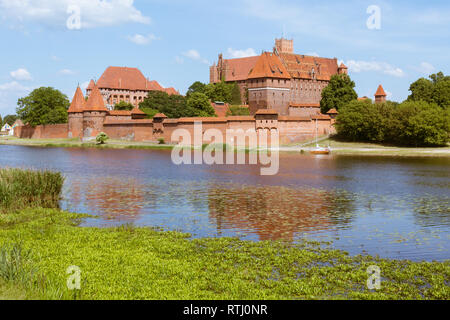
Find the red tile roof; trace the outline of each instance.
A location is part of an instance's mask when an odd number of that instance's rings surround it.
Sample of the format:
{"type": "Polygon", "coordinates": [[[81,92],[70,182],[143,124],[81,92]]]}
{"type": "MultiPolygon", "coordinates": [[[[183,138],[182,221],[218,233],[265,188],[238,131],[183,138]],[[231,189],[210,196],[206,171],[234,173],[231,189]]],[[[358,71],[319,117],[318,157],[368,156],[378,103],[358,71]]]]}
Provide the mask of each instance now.
{"type": "Polygon", "coordinates": [[[328,115],[319,114],[317,115],[312,115],[311,118],[313,120],[329,120],[332,118],[328,115]]]}
{"type": "Polygon", "coordinates": [[[225,81],[236,81],[247,80],[251,70],[254,68],[260,56],[251,57],[232,59],[224,59],[225,69],[225,81]]]}
{"type": "Polygon", "coordinates": [[[337,110],[333,108],[333,109],[330,110],[326,113],[329,114],[334,115],[339,114],[337,110]]]}
{"type": "Polygon", "coordinates": [[[113,110],[109,111],[109,113],[111,116],[131,116],[131,111],[127,110],[113,110]]]}
{"type": "Polygon", "coordinates": [[[281,121],[311,121],[311,118],[309,117],[291,116],[279,116],[278,120],[281,121]]]}
{"type": "Polygon", "coordinates": [[[254,114],[259,115],[278,115],[278,112],[272,109],[260,109],[254,114]]]}
{"type": "Polygon", "coordinates": [[[387,96],[387,95],[384,90],[381,84],[380,84],[378,88],[376,94],[375,92],[375,96],[387,96]]]}
{"type": "Polygon", "coordinates": [[[164,89],[165,92],[170,95],[180,95],[180,94],[177,90],[172,87],[164,89]]]}
{"type": "MultiPolygon", "coordinates": [[[[115,67],[109,66],[104,72],[97,82],[97,86],[100,88],[109,89],[120,89],[134,91],[164,91],[170,94],[180,94],[173,88],[164,89],[156,80],[151,81],[146,78],[139,69],[126,67],[115,67]]],[[[95,83],[92,79],[87,89],[91,91],[95,83]]]]}
{"type": "Polygon", "coordinates": [[[313,79],[313,70],[316,79],[321,80],[330,80],[331,76],[338,73],[337,59],[333,59],[309,56],[287,53],[280,53],[280,58],[286,67],[289,72],[292,78],[313,79]]]}
{"type": "Polygon", "coordinates": [[[254,67],[251,71],[248,77],[249,79],[264,78],[273,78],[290,79],[291,77],[289,73],[284,65],[278,57],[274,53],[264,52],[259,58],[256,63],[254,67]]]}
{"type": "Polygon", "coordinates": [[[147,114],[138,108],[136,106],[131,112],[131,114],[136,115],[145,115],[147,114]]]}
{"type": "Polygon", "coordinates": [[[153,118],[167,118],[167,116],[166,115],[162,113],[160,113],[156,114],[153,118]]]}
{"type": "Polygon", "coordinates": [[[72,113],[83,112],[86,106],[86,102],[84,96],[80,87],[78,86],[75,93],[71,104],[68,110],[68,113],[72,113]]]}
{"type": "Polygon", "coordinates": [[[94,85],[94,86],[90,95],[88,99],[87,103],[85,107],[85,111],[108,111],[105,106],[102,94],[101,94],[99,89],[97,85],[94,85]]]}

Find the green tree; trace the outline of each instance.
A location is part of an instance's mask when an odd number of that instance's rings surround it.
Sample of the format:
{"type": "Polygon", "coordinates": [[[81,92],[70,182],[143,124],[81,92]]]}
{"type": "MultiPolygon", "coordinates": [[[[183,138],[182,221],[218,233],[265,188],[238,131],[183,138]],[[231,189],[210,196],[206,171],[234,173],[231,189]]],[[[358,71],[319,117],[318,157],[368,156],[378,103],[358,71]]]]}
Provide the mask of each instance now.
{"type": "Polygon", "coordinates": [[[106,142],[109,138],[107,134],[103,132],[99,133],[96,137],[96,142],[99,144],[105,144],[106,142]]]}
{"type": "Polygon", "coordinates": [[[214,108],[212,107],[209,99],[205,94],[201,93],[194,93],[188,98],[187,103],[187,108],[189,113],[194,117],[212,117],[216,116],[214,108]]]}
{"type": "Polygon", "coordinates": [[[2,123],[1,121],[2,126],[6,124],[7,123],[11,126],[13,125],[18,118],[18,116],[16,115],[6,115],[3,119],[2,123]]]}
{"type": "Polygon", "coordinates": [[[17,114],[24,123],[28,123],[33,126],[51,124],[66,123],[68,119],[67,111],[70,105],[70,103],[66,95],[51,87],[42,87],[32,91],[28,96],[18,100],[17,114]]]}
{"type": "Polygon", "coordinates": [[[124,110],[129,111],[133,110],[134,106],[130,103],[128,103],[124,101],[120,101],[119,103],[115,104],[114,109],[115,110],[124,110]]]}
{"type": "Polygon", "coordinates": [[[407,100],[410,101],[424,101],[428,103],[434,103],[438,104],[442,108],[446,108],[450,106],[450,76],[446,76],[441,72],[429,76],[430,79],[421,78],[411,84],[410,88],[411,94],[407,100]]]}
{"type": "Polygon", "coordinates": [[[164,113],[167,117],[172,118],[177,118],[191,116],[186,107],[186,97],[179,95],[169,95],[165,92],[157,91],[151,91],[148,95],[140,105],[140,109],[147,113],[148,115],[153,117],[157,113],[164,113]],[[154,114],[154,109],[158,111],[154,114]]]}
{"type": "Polygon", "coordinates": [[[242,103],[241,95],[241,91],[238,84],[235,81],[232,85],[231,96],[231,104],[234,105],[241,105],[242,103]]]}
{"type": "Polygon", "coordinates": [[[322,92],[321,107],[321,112],[325,114],[326,113],[333,108],[337,110],[351,101],[356,100],[358,96],[355,90],[354,91],[355,84],[348,75],[344,74],[338,74],[332,76],[328,85],[322,92]]]}
{"type": "Polygon", "coordinates": [[[199,81],[197,81],[193,83],[188,89],[186,96],[189,97],[191,94],[196,92],[203,93],[205,92],[205,87],[207,86],[203,83],[199,81]]]}

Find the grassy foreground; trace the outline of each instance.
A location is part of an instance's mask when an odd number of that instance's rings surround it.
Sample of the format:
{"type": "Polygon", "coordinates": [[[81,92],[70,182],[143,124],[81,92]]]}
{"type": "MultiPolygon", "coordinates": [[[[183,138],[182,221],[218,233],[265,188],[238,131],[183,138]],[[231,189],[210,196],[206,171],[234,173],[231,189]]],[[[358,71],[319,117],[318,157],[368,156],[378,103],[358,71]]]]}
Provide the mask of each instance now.
{"type": "MultiPolygon", "coordinates": [[[[176,232],[165,232],[150,228],[139,228],[129,225],[116,228],[92,228],[78,227],[85,216],[66,212],[53,208],[24,208],[20,207],[9,206],[0,213],[0,298],[5,299],[450,299],[450,262],[416,262],[388,260],[367,256],[351,257],[344,252],[327,248],[326,244],[303,242],[296,244],[277,242],[252,242],[229,238],[211,239],[190,239],[189,235],[176,232]],[[377,291],[368,290],[366,285],[368,277],[367,268],[373,265],[380,267],[382,279],[381,289],[377,291]],[[72,265],[81,269],[81,290],[70,291],[66,285],[70,275],[66,271],[72,265]]],[[[38,186],[42,183],[37,178],[43,173],[6,171],[10,174],[29,175],[31,184],[38,186]]],[[[36,197],[36,193],[25,192],[21,197],[36,197]]],[[[0,169],[0,181],[6,174],[0,169]]],[[[48,193],[55,195],[59,190],[53,189],[48,193]]],[[[60,174],[46,174],[53,179],[60,174]]]]}

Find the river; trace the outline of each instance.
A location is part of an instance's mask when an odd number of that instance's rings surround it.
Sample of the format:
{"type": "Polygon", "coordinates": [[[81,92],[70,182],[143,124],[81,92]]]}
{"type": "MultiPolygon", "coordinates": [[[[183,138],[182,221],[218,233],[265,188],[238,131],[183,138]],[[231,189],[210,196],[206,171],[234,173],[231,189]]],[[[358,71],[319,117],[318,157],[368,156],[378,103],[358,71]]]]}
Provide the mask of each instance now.
{"type": "Polygon", "coordinates": [[[419,158],[348,156],[315,156],[286,153],[280,155],[280,170],[276,176],[261,176],[259,165],[174,165],[171,160],[171,152],[166,150],[129,150],[66,148],[42,148],[18,146],[0,146],[0,166],[54,170],[62,172],[66,179],[61,204],[61,208],[74,212],[94,214],[98,217],[86,219],[82,226],[106,227],[129,223],[139,226],[149,226],[191,233],[193,237],[221,237],[230,236],[252,241],[271,240],[295,241],[302,239],[330,242],[332,247],[344,250],[352,254],[369,254],[387,258],[421,261],[441,261],[450,259],[450,158],[419,158]]]}

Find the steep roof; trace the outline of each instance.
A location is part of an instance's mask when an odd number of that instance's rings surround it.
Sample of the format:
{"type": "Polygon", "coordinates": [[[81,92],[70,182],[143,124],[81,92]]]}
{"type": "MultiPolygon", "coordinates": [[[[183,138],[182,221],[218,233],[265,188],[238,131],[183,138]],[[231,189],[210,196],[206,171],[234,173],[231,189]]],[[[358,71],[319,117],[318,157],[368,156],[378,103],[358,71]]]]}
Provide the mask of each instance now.
{"type": "Polygon", "coordinates": [[[232,59],[224,59],[225,69],[225,81],[237,81],[246,80],[248,77],[250,72],[255,66],[260,56],[249,57],[232,59]]]}
{"type": "Polygon", "coordinates": [[[100,88],[123,89],[130,90],[148,90],[149,82],[141,72],[138,68],[120,67],[113,67],[109,66],[104,72],[97,82],[97,86],[100,88]]]}
{"type": "Polygon", "coordinates": [[[74,113],[83,112],[86,106],[86,102],[84,96],[80,87],[78,86],[75,93],[71,104],[68,110],[68,113],[74,113]]]}
{"type": "Polygon", "coordinates": [[[171,87],[169,88],[164,89],[165,92],[170,95],[180,95],[178,91],[175,88],[171,87]]]}
{"type": "Polygon", "coordinates": [[[387,95],[384,90],[381,84],[380,84],[378,88],[376,94],[375,92],[375,96],[387,96],[387,95]]]}
{"type": "Polygon", "coordinates": [[[164,91],[164,89],[157,81],[153,80],[154,81],[149,81],[147,85],[147,90],[156,91],[164,91]]]}
{"type": "Polygon", "coordinates": [[[97,85],[94,85],[94,86],[90,95],[88,99],[87,103],[85,107],[85,111],[108,111],[105,106],[102,94],[101,94],[99,89],[97,85]]]}
{"type": "Polygon", "coordinates": [[[274,78],[289,79],[291,78],[287,70],[284,65],[281,61],[274,53],[264,52],[259,58],[254,67],[251,71],[248,77],[249,79],[264,78],[274,78]]]}
{"type": "Polygon", "coordinates": [[[330,110],[326,113],[331,115],[335,115],[339,114],[337,110],[333,108],[333,109],[330,110]]]}
{"type": "Polygon", "coordinates": [[[338,68],[337,59],[326,58],[309,56],[296,54],[286,53],[280,53],[280,58],[292,78],[313,79],[313,73],[315,78],[319,80],[330,80],[331,76],[338,73],[338,68]]]}

